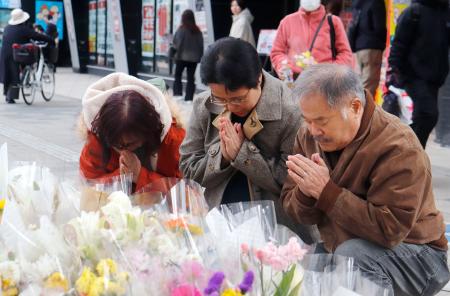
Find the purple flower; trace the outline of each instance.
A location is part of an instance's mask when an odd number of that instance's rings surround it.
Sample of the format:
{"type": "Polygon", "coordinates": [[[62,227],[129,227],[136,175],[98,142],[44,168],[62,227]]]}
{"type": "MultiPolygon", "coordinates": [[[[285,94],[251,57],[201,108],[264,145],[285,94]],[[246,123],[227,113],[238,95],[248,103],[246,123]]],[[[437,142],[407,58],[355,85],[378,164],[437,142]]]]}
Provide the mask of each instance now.
{"type": "Polygon", "coordinates": [[[254,280],[254,273],[251,271],[249,271],[245,273],[243,281],[240,283],[239,288],[242,294],[244,294],[251,290],[254,280]]]}
{"type": "Polygon", "coordinates": [[[207,295],[219,295],[215,293],[218,293],[225,277],[224,273],[222,272],[217,272],[213,274],[208,283],[208,286],[204,289],[204,293],[207,295]]]}

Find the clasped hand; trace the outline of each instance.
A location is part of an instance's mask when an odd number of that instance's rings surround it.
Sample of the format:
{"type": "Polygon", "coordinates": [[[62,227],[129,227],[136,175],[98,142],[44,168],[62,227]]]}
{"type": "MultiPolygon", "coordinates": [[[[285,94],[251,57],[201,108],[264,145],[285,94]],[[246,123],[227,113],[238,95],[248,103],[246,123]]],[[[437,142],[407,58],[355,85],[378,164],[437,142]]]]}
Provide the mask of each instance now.
{"type": "Polygon", "coordinates": [[[329,170],[324,161],[318,153],[312,155],[311,160],[299,154],[296,155],[288,156],[288,161],[286,162],[288,169],[288,174],[298,186],[301,192],[307,196],[309,196],[318,199],[330,178],[329,170]]]}
{"type": "Polygon", "coordinates": [[[141,163],[139,159],[135,153],[128,151],[125,150],[120,152],[119,164],[120,166],[120,173],[123,174],[132,174],[134,184],[135,183],[136,183],[138,179],[141,169],[141,163]]]}
{"type": "Polygon", "coordinates": [[[230,162],[235,160],[240,150],[245,138],[242,128],[241,124],[235,123],[234,124],[227,118],[219,118],[219,127],[220,147],[223,157],[226,161],[230,162]]]}

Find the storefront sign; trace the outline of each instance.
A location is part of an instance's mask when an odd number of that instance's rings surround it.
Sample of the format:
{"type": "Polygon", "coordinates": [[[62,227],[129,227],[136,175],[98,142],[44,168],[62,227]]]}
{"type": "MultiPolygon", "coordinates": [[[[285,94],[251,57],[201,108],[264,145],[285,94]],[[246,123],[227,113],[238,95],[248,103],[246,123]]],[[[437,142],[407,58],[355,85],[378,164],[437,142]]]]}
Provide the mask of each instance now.
{"type": "Polygon", "coordinates": [[[36,1],[35,12],[36,10],[36,24],[41,25],[45,30],[47,27],[47,19],[50,14],[52,17],[52,23],[56,25],[59,39],[62,40],[64,36],[63,35],[64,14],[63,3],[54,1],[36,1]]]}
{"type": "Polygon", "coordinates": [[[266,55],[270,55],[272,49],[273,43],[276,37],[277,30],[268,30],[262,29],[264,30],[261,30],[259,35],[257,47],[257,51],[259,54],[266,55]]]}
{"type": "Polygon", "coordinates": [[[0,0],[0,8],[20,8],[21,6],[21,0],[0,0]]]}
{"type": "Polygon", "coordinates": [[[97,57],[96,58],[97,50],[97,0],[90,0],[89,3],[89,22],[88,45],[89,59],[91,63],[96,63],[97,57]]]}

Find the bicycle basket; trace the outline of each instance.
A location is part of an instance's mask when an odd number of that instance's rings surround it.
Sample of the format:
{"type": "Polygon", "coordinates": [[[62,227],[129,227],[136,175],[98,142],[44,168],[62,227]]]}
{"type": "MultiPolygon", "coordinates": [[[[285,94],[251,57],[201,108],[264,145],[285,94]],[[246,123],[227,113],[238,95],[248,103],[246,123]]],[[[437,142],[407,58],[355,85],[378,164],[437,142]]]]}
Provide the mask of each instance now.
{"type": "Polygon", "coordinates": [[[18,44],[16,43],[12,45],[13,51],[13,58],[15,62],[22,64],[28,65],[37,62],[39,54],[39,48],[33,44],[32,43],[22,44],[18,44]]]}
{"type": "Polygon", "coordinates": [[[48,46],[43,49],[43,51],[44,57],[46,62],[52,64],[56,64],[58,60],[58,51],[59,53],[58,47],[54,46],[48,46]]]}

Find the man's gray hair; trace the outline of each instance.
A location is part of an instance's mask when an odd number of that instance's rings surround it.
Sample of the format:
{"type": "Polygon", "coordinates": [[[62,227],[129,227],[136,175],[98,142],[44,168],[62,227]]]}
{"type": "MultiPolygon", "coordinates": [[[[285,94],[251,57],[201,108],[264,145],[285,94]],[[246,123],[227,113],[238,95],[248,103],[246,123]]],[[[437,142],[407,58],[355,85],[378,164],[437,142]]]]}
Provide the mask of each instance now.
{"type": "Polygon", "coordinates": [[[295,83],[293,94],[295,100],[301,99],[311,94],[321,95],[326,98],[330,107],[334,108],[342,106],[345,101],[357,97],[361,100],[364,107],[366,103],[366,100],[363,86],[359,76],[348,66],[333,64],[318,64],[309,67],[302,72],[295,83]]]}

